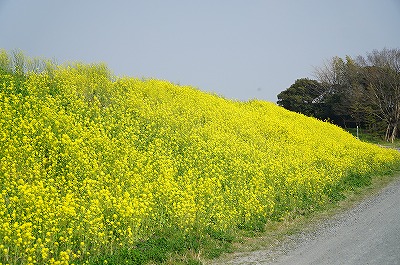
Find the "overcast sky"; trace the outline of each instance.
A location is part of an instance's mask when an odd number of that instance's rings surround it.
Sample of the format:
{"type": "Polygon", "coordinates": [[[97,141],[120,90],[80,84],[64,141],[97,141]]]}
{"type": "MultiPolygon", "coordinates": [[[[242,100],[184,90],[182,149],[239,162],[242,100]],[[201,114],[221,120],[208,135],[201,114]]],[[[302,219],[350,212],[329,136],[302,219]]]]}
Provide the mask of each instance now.
{"type": "Polygon", "coordinates": [[[150,77],[169,80],[175,83],[191,85],[205,91],[210,91],[231,99],[247,100],[255,98],[276,102],[278,93],[289,87],[296,79],[306,77],[313,78],[313,69],[334,56],[341,57],[363,55],[375,49],[400,48],[400,0],[224,0],[125,0],[68,0],[0,0],[0,47],[9,51],[20,48],[28,56],[55,59],[60,63],[75,61],[88,63],[105,62],[117,76],[150,77]]]}

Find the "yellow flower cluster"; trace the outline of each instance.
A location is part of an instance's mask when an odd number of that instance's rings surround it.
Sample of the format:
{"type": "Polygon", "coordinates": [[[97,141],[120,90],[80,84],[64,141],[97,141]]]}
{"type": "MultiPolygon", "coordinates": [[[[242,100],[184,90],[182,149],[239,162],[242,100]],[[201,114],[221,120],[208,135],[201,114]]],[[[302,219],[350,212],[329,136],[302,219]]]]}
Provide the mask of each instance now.
{"type": "Polygon", "coordinates": [[[134,244],[164,229],[176,228],[186,233],[211,229],[227,229],[278,216],[297,209],[326,203],[347,177],[364,178],[377,171],[384,171],[399,165],[400,154],[359,141],[336,126],[284,110],[271,103],[259,101],[241,102],[230,101],[187,86],[179,86],[166,81],[129,78],[113,78],[104,65],[84,65],[76,64],[41,73],[29,73],[24,78],[2,71],[0,75],[0,264],[83,264],[95,256],[113,252],[120,247],[134,244]]]}

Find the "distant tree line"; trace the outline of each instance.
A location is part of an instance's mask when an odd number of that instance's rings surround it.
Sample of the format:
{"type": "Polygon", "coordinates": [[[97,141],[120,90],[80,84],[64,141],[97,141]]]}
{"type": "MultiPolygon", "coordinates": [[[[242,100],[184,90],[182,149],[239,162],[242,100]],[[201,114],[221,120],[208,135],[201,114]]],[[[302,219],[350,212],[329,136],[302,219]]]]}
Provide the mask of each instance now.
{"type": "Polygon", "coordinates": [[[335,57],[329,60],[322,66],[315,69],[316,80],[306,78],[298,79],[288,88],[279,94],[277,104],[287,109],[323,120],[328,120],[345,128],[353,128],[357,126],[383,135],[385,140],[393,142],[400,133],[400,49],[386,49],[380,50],[375,50],[363,56],[358,56],[354,58],[347,56],[345,58],[335,57]]]}

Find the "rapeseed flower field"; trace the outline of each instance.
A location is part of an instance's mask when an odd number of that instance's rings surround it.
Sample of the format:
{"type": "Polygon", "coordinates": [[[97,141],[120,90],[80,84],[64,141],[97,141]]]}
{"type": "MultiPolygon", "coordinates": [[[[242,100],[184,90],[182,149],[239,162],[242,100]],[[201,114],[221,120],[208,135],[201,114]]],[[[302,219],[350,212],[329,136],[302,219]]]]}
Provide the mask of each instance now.
{"type": "Polygon", "coordinates": [[[315,208],[336,200],[343,190],[368,183],[373,175],[385,173],[400,167],[400,153],[362,142],[334,125],[288,111],[271,103],[256,100],[239,102],[202,92],[193,87],[178,85],[163,80],[114,77],[103,64],[87,65],[78,64],[59,66],[40,72],[30,72],[20,75],[0,68],[0,264],[90,264],[96,257],[109,256],[121,249],[134,249],[137,244],[145,241],[164,231],[176,231],[184,235],[198,234],[233,229],[254,229],[270,220],[276,220],[288,213],[315,208]]]}

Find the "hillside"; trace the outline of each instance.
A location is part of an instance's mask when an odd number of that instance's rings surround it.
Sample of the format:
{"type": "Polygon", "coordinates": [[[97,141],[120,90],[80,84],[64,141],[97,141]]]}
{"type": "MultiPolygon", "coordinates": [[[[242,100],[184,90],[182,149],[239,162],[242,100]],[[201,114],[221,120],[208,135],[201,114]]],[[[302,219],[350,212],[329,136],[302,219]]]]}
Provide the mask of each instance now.
{"type": "Polygon", "coordinates": [[[0,263],[21,264],[66,264],[101,263],[115,254],[140,264],[152,259],[158,262],[165,260],[168,254],[144,256],[137,251],[147,242],[168,237],[180,238],[180,248],[171,247],[171,252],[180,252],[190,248],[197,252],[202,238],[235,229],[260,229],[269,220],[277,220],[289,213],[299,211],[312,211],[325,204],[340,199],[343,191],[368,184],[374,175],[388,173],[400,167],[400,156],[398,152],[363,143],[334,125],[288,111],[271,103],[262,101],[236,102],[189,87],[177,85],[163,80],[114,77],[104,65],[73,64],[68,66],[57,66],[40,72],[18,73],[4,69],[0,70],[0,239],[0,263]]]}

